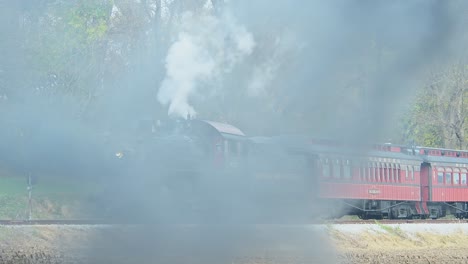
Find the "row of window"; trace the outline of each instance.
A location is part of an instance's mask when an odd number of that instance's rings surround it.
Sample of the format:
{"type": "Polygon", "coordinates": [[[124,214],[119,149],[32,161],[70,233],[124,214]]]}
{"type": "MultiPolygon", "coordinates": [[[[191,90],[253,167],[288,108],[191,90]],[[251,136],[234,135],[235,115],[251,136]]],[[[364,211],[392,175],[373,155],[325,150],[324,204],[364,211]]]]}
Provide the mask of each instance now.
{"type": "Polygon", "coordinates": [[[352,176],[352,170],[351,165],[349,160],[343,160],[337,159],[333,160],[326,159],[322,160],[322,176],[327,178],[330,177],[339,178],[350,179],[352,176]]]}
{"type": "Polygon", "coordinates": [[[405,181],[414,180],[415,178],[415,172],[419,170],[419,166],[402,165],[398,164],[388,163],[371,163],[366,167],[361,167],[359,175],[362,181],[381,182],[402,182],[402,170],[405,180],[405,181]]]}
{"type": "MultiPolygon", "coordinates": [[[[224,142],[224,155],[227,157],[234,157],[245,156],[247,153],[247,149],[241,142],[229,139],[225,139],[224,142]]],[[[223,149],[221,144],[216,144],[216,150],[220,153],[223,149]]]]}
{"type": "Polygon", "coordinates": [[[403,169],[406,180],[414,180],[415,175],[415,171],[419,171],[419,166],[409,166],[391,163],[372,162],[360,164],[360,167],[352,166],[350,160],[330,159],[323,159],[321,163],[322,172],[322,176],[326,178],[331,178],[329,177],[347,179],[352,178],[352,170],[359,170],[359,179],[363,181],[380,182],[401,182],[401,172],[403,169]]]}
{"type": "Polygon", "coordinates": [[[438,169],[437,167],[437,181],[439,184],[454,185],[467,185],[467,170],[465,169],[461,169],[461,170],[457,168],[454,169],[450,168],[439,167],[438,169]]]}

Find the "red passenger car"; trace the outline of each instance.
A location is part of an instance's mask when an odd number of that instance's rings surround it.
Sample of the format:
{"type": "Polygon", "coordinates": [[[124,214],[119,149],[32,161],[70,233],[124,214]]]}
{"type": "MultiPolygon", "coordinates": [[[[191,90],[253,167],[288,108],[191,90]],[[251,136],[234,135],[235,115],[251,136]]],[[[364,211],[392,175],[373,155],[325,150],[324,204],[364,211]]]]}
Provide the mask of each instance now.
{"type": "Polygon", "coordinates": [[[347,206],[353,212],[364,218],[405,218],[425,214],[425,209],[420,202],[422,193],[420,182],[421,181],[420,168],[423,159],[411,150],[404,149],[400,146],[388,145],[377,145],[369,149],[356,148],[351,146],[332,147],[315,145],[311,148],[316,157],[315,175],[319,189],[318,195],[321,200],[334,200],[336,204],[340,203],[347,206]]]}
{"type": "Polygon", "coordinates": [[[334,205],[340,204],[348,208],[348,212],[356,214],[363,218],[437,218],[445,216],[449,212],[460,218],[468,218],[468,152],[443,149],[433,149],[416,147],[412,148],[388,144],[375,146],[371,149],[365,149],[348,146],[325,145],[314,143],[311,148],[311,152],[316,156],[315,177],[319,187],[318,198],[324,201],[334,201],[334,205]]]}
{"type": "Polygon", "coordinates": [[[425,180],[420,183],[427,186],[423,193],[423,202],[427,202],[431,217],[436,218],[445,215],[448,211],[460,218],[466,218],[468,215],[468,187],[467,183],[468,163],[468,153],[460,151],[443,149],[436,149],[422,148],[419,153],[424,159],[422,166],[423,175],[425,180]]]}
{"type": "MultiPolygon", "coordinates": [[[[265,162],[272,169],[264,171],[269,175],[276,175],[281,172],[281,189],[287,189],[286,180],[297,183],[294,188],[299,192],[309,192],[303,199],[309,199],[312,210],[324,210],[331,215],[336,216],[337,212],[344,214],[355,214],[363,218],[440,218],[450,213],[460,218],[468,218],[468,151],[403,146],[388,144],[383,144],[365,147],[320,140],[310,140],[306,137],[290,136],[277,136],[279,137],[263,138],[254,144],[261,146],[267,144],[275,146],[289,154],[290,158],[275,159],[271,158],[265,162]],[[290,162],[293,157],[298,161],[302,160],[307,162],[290,162]],[[300,188],[301,184],[311,186],[311,188],[300,188]],[[294,164],[294,170],[286,164],[294,164]],[[280,163],[282,170],[276,169],[280,163]],[[283,172],[284,168],[290,172],[283,172]]],[[[260,152],[260,156],[272,156],[276,150],[268,147],[267,151],[260,152]]]]}

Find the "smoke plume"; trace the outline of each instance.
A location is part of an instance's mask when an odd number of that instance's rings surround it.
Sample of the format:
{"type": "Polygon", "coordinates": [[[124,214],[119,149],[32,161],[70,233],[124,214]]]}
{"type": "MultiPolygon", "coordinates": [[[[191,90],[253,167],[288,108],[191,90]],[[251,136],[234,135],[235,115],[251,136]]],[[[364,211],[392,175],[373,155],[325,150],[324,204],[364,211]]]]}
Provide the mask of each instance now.
{"type": "Polygon", "coordinates": [[[159,103],[169,106],[168,114],[185,117],[188,113],[193,116],[197,113],[190,104],[190,99],[198,93],[208,93],[212,90],[218,88],[216,84],[223,78],[223,74],[229,73],[233,67],[245,57],[251,54],[255,46],[253,36],[242,26],[237,23],[234,18],[226,14],[220,17],[214,16],[208,5],[202,14],[195,14],[191,12],[182,13],[176,40],[169,49],[165,62],[166,76],[162,82],[158,94],[159,103]]]}

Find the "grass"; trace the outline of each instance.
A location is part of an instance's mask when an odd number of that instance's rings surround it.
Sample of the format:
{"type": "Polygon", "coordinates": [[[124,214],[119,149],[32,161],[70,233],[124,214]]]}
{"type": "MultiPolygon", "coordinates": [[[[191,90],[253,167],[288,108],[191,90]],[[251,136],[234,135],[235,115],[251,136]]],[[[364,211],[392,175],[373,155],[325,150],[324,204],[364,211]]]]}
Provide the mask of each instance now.
{"type": "MultiPolygon", "coordinates": [[[[64,178],[55,177],[53,178],[44,177],[38,179],[37,184],[33,185],[33,190],[34,194],[43,195],[51,195],[65,193],[67,194],[82,195],[93,193],[99,190],[99,186],[95,184],[88,181],[84,181],[80,179],[64,178]]],[[[6,195],[10,195],[27,194],[27,181],[26,177],[0,177],[0,196],[6,195]]]]}
{"type": "MultiPolygon", "coordinates": [[[[38,219],[58,219],[79,217],[78,212],[79,204],[91,195],[99,192],[99,186],[90,182],[76,179],[53,177],[40,177],[32,190],[32,196],[33,218],[38,219]]],[[[27,185],[27,181],[26,177],[20,177],[4,176],[0,175],[0,219],[26,219],[29,214],[29,206],[27,185]]]]}
{"type": "Polygon", "coordinates": [[[400,226],[393,227],[386,225],[382,224],[376,220],[375,223],[376,225],[388,233],[402,238],[406,238],[406,234],[401,230],[400,226]]]}
{"type": "Polygon", "coordinates": [[[432,249],[436,250],[445,249],[463,249],[468,251],[468,235],[462,231],[444,234],[428,232],[406,233],[399,226],[393,227],[376,222],[376,225],[384,232],[377,232],[370,230],[364,230],[359,234],[345,232],[334,229],[329,230],[329,234],[336,247],[344,251],[349,250],[382,251],[380,252],[405,250],[409,251],[413,250],[422,249],[428,250],[432,249]]]}
{"type": "Polygon", "coordinates": [[[27,184],[25,179],[14,177],[0,177],[0,196],[18,195],[22,193],[26,193],[27,191],[26,186],[27,188],[27,184]]]}

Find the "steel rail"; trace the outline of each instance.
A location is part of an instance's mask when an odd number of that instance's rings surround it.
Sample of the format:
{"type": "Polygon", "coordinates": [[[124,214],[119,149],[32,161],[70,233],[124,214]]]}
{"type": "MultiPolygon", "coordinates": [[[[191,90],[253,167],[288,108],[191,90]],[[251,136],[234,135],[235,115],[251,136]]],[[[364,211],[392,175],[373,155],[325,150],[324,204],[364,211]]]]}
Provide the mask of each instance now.
{"type": "Polygon", "coordinates": [[[117,224],[115,223],[111,223],[107,220],[83,219],[35,219],[37,220],[31,219],[33,220],[0,220],[0,225],[56,225],[100,225],[117,224]]]}
{"type": "Polygon", "coordinates": [[[468,219],[434,219],[436,220],[428,219],[391,219],[375,220],[369,219],[371,220],[336,220],[324,221],[324,224],[419,224],[423,223],[426,224],[449,224],[468,223],[468,219]]]}

